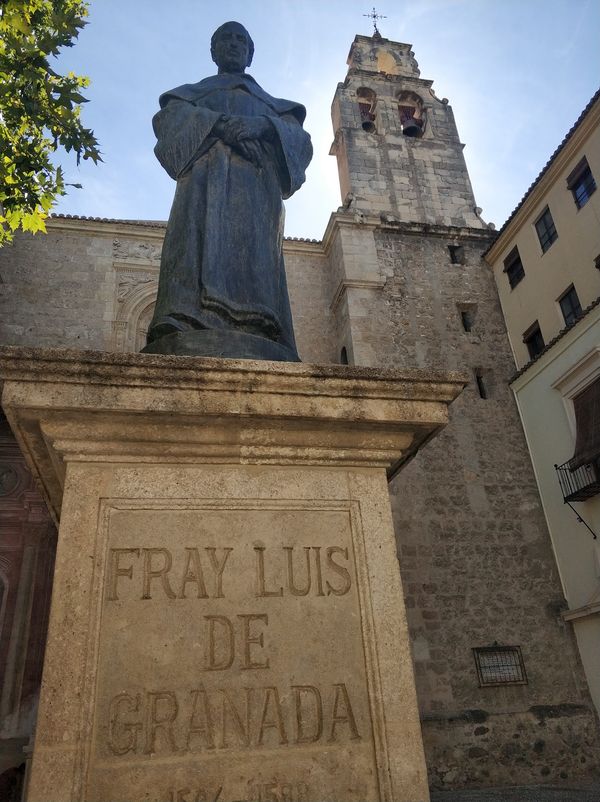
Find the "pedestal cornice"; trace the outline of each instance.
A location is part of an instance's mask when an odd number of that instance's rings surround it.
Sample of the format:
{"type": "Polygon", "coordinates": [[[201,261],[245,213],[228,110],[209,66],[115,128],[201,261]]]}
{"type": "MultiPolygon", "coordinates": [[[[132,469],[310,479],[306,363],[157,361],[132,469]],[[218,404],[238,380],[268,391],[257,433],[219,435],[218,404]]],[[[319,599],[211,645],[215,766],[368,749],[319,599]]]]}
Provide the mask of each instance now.
{"type": "Polygon", "coordinates": [[[0,375],[4,381],[2,403],[20,446],[41,483],[53,515],[59,519],[66,465],[70,461],[86,462],[278,464],[335,465],[385,468],[391,477],[448,420],[447,407],[468,381],[463,374],[420,371],[386,371],[370,368],[95,352],[7,347],[0,349],[0,375]]]}

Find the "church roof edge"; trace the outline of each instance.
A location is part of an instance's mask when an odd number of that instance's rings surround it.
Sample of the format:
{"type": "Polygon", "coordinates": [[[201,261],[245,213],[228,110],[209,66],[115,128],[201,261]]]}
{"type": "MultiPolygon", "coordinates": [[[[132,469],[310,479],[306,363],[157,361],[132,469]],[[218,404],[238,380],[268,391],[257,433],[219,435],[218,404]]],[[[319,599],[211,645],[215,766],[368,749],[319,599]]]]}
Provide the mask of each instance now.
{"type": "MultiPolygon", "coordinates": [[[[166,228],[167,221],[158,221],[138,219],[126,219],[108,218],[96,216],[89,216],[72,214],[52,213],[49,217],[50,220],[69,220],[87,222],[126,225],[139,226],[153,228],[166,228]]],[[[285,236],[284,241],[316,243],[320,243],[322,241],[312,238],[285,236]]]]}

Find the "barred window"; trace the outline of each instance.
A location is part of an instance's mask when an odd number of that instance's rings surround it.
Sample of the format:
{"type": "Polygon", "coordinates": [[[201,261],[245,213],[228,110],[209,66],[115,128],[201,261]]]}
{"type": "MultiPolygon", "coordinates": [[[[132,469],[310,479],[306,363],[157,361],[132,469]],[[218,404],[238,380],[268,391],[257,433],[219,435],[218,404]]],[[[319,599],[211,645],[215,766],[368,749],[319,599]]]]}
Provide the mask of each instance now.
{"type": "Polygon", "coordinates": [[[477,671],[480,687],[488,686],[503,685],[528,684],[520,646],[495,646],[474,648],[473,653],[477,671]]]}
{"type": "Polygon", "coordinates": [[[538,219],[535,224],[540,244],[544,253],[549,249],[552,244],[558,237],[552,216],[548,207],[546,207],[542,214],[538,219]]]}

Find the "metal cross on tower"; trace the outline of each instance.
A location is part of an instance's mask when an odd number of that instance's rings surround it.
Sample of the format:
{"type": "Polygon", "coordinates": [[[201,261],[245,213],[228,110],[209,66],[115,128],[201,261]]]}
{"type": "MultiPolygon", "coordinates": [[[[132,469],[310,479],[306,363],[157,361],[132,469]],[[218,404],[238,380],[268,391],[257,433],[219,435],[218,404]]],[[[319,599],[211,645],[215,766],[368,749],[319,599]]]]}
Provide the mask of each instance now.
{"type": "Polygon", "coordinates": [[[377,27],[377,20],[387,18],[386,15],[382,15],[377,13],[374,6],[370,14],[364,14],[362,15],[369,18],[373,20],[374,30],[374,34],[380,36],[380,33],[377,27]]]}

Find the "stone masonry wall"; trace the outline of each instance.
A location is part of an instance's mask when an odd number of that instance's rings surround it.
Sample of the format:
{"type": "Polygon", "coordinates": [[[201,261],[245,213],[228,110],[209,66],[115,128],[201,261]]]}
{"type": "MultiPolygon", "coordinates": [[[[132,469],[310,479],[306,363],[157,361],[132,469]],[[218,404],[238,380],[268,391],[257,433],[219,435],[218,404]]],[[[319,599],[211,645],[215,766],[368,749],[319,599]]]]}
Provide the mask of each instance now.
{"type": "Polygon", "coordinates": [[[15,345],[68,347],[104,350],[108,345],[110,329],[110,306],[114,293],[112,262],[112,238],[69,231],[50,229],[48,235],[21,235],[16,237],[13,245],[4,247],[0,252],[0,340],[2,344],[15,345]]]}
{"type": "MultiPolygon", "coordinates": [[[[597,770],[597,725],[569,625],[559,617],[564,601],[519,419],[507,381],[514,369],[492,276],[480,257],[489,240],[485,231],[367,223],[358,222],[341,240],[332,234],[327,253],[320,243],[287,241],[285,245],[289,288],[300,355],[307,362],[337,362],[342,344],[360,348],[360,363],[396,368],[463,369],[473,380],[451,409],[451,424],[400,473],[390,488],[409,621],[428,766],[433,787],[460,787],[576,779],[597,770]],[[521,646],[529,684],[480,688],[471,649],[496,643],[521,646]],[[462,264],[452,264],[448,245],[463,245],[462,264]],[[341,292],[338,308],[346,312],[332,312],[333,294],[341,292]],[[481,399],[475,373],[487,397],[481,399]]],[[[0,251],[0,341],[4,343],[113,350],[115,341],[130,348],[133,339],[116,340],[115,318],[123,309],[118,297],[131,298],[129,283],[146,293],[132,310],[144,318],[131,321],[134,331],[146,318],[162,234],[145,226],[73,220],[71,229],[58,220],[47,237],[18,237],[13,246],[0,251]]]]}
{"type": "Polygon", "coordinates": [[[577,778],[598,770],[597,724],[570,626],[559,618],[564,600],[528,454],[513,397],[506,383],[515,371],[491,274],[479,256],[486,246],[476,239],[408,234],[384,229],[376,234],[381,269],[387,278],[383,293],[392,335],[380,353],[380,364],[398,368],[419,367],[467,370],[472,382],[451,408],[451,423],[391,483],[390,490],[410,629],[430,780],[433,788],[543,782],[577,778]],[[528,680],[526,685],[479,687],[472,649],[497,644],[521,647],[528,680]],[[451,264],[448,245],[459,241],[464,247],[464,264],[451,264]],[[461,311],[470,313],[471,332],[465,331],[461,311]],[[486,399],[482,398],[474,374],[479,374],[486,399]]]}
{"type": "MultiPolygon", "coordinates": [[[[55,218],[48,222],[48,235],[17,235],[13,245],[0,249],[0,343],[7,345],[77,348],[88,350],[138,350],[144,342],[142,330],[150,320],[159,267],[164,224],[149,225],[55,218]]],[[[286,240],[284,248],[290,298],[299,353],[305,361],[337,362],[331,330],[327,264],[320,243],[286,240]]]]}

